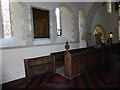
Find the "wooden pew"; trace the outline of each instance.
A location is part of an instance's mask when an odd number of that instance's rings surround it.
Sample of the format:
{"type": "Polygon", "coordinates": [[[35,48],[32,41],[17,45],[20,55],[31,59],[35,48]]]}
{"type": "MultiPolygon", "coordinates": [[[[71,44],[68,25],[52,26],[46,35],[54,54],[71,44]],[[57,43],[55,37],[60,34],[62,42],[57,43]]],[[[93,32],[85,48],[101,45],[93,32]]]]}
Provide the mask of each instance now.
{"type": "Polygon", "coordinates": [[[50,55],[54,57],[55,71],[57,68],[64,67],[64,52],[66,51],[61,51],[59,52],[50,53],[52,54],[50,55]]]}
{"type": "Polygon", "coordinates": [[[115,43],[114,45],[113,43],[111,47],[112,55],[115,55],[120,56],[120,43],[115,43]]]}
{"type": "Polygon", "coordinates": [[[29,81],[30,83],[32,79],[32,78],[36,76],[44,73],[48,71],[53,71],[54,73],[55,65],[54,67],[55,63],[54,65],[54,60],[53,56],[44,56],[42,57],[38,57],[34,58],[24,59],[25,71],[26,77],[29,81]]]}
{"type": "Polygon", "coordinates": [[[107,59],[107,61],[109,57],[110,59],[110,47],[107,47],[106,46],[97,48],[93,47],[87,48],[75,50],[66,51],[64,56],[65,60],[64,58],[65,62],[64,60],[65,64],[64,62],[65,71],[65,75],[67,78],[71,78],[80,73],[81,72],[83,72],[93,67],[94,67],[99,64],[102,64],[103,61],[106,62],[102,59],[107,59]],[[108,51],[105,51],[106,50],[108,51]]]}

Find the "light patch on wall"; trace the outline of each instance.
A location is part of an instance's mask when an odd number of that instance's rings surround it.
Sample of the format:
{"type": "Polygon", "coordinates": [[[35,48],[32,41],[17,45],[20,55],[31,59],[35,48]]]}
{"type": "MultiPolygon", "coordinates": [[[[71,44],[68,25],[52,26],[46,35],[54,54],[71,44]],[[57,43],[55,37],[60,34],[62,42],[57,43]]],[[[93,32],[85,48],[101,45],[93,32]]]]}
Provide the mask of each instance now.
{"type": "MultiPolygon", "coordinates": [[[[56,24],[57,22],[56,27],[57,27],[56,30],[57,28],[56,33],[58,30],[62,30],[60,32],[60,35],[57,35],[57,37],[55,41],[55,43],[65,43],[67,41],[72,42],[76,42],[77,41],[79,36],[76,34],[78,34],[75,26],[76,25],[75,22],[75,17],[73,12],[70,8],[65,5],[61,5],[55,9],[55,15],[57,11],[58,16],[57,14],[56,17],[57,17],[56,20],[56,24]]],[[[59,34],[58,32],[57,34],[59,34]]]]}
{"type": "Polygon", "coordinates": [[[62,33],[63,31],[62,35],[63,37],[68,39],[72,41],[76,40],[74,39],[76,38],[72,36],[74,36],[74,31],[75,33],[74,28],[74,18],[73,20],[74,17],[73,12],[67,8],[63,6],[60,7],[61,12],[61,16],[62,28],[62,33]]]}

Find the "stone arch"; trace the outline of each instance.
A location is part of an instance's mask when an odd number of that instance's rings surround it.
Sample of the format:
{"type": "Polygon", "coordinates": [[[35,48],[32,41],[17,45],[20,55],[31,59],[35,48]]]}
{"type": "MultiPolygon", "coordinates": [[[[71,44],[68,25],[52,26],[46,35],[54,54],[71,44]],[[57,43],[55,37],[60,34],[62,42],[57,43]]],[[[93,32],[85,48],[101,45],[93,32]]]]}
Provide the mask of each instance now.
{"type": "Polygon", "coordinates": [[[93,4],[89,9],[87,13],[86,11],[86,26],[87,24],[86,29],[87,30],[86,34],[87,46],[91,46],[91,35],[88,33],[92,32],[90,30],[92,23],[94,17],[96,13],[102,5],[102,3],[98,2],[93,2],[93,4]],[[96,7],[98,8],[95,8],[96,7]]]}
{"type": "Polygon", "coordinates": [[[96,25],[93,30],[92,35],[96,35],[94,36],[98,35],[102,35],[100,37],[102,43],[105,43],[105,33],[103,27],[99,25],[96,25]]]}

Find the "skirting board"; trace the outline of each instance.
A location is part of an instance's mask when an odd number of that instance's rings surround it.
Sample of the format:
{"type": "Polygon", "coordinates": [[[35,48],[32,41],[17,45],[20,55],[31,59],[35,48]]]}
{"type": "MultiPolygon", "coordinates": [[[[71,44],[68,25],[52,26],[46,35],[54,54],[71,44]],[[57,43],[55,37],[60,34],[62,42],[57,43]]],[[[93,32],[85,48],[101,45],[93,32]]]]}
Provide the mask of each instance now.
{"type": "Polygon", "coordinates": [[[18,71],[14,72],[5,74],[2,75],[2,84],[5,83],[15,80],[25,77],[25,72],[23,71],[18,71]]]}

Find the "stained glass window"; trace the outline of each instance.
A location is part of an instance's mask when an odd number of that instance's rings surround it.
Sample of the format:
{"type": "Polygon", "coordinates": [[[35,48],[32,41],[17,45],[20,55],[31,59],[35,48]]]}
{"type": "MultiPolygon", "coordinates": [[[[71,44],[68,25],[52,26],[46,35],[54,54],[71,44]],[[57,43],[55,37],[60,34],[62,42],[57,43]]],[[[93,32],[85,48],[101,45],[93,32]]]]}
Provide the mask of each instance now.
{"type": "Polygon", "coordinates": [[[4,36],[5,37],[11,37],[11,30],[10,17],[9,4],[9,0],[1,0],[1,9],[2,13],[3,25],[3,30],[4,34],[3,32],[4,36]]]}

